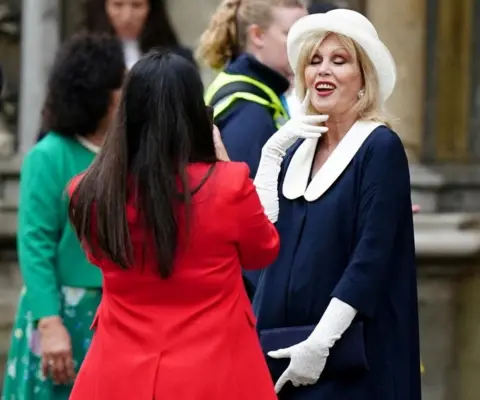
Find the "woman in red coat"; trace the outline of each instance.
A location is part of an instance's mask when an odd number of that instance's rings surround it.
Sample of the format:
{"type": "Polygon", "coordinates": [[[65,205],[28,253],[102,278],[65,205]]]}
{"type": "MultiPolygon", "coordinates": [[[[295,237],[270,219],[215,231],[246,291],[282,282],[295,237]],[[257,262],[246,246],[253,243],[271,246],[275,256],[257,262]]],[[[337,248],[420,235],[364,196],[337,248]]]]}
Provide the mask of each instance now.
{"type": "Polygon", "coordinates": [[[103,298],[93,325],[96,334],[75,383],[70,400],[275,400],[276,394],[257,337],[252,309],[243,286],[241,268],[254,269],[262,268],[273,262],[279,250],[279,239],[276,231],[265,215],[245,164],[219,161],[216,156],[211,125],[203,98],[203,88],[199,74],[191,63],[174,54],[154,52],[146,56],[135,65],[127,78],[115,125],[108,136],[100,154],[86,173],[74,179],[70,186],[70,218],[91,262],[102,270],[104,279],[103,298]]]}

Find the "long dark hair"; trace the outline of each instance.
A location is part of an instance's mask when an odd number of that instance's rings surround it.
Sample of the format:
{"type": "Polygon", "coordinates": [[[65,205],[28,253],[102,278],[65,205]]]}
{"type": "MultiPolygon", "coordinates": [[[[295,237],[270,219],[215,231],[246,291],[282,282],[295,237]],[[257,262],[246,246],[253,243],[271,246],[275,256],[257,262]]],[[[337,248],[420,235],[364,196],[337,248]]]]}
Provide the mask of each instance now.
{"type": "MultiPolygon", "coordinates": [[[[167,12],[164,0],[149,0],[150,6],[150,10],[142,33],[139,39],[140,49],[145,53],[155,48],[162,47],[167,47],[171,48],[179,46],[179,41],[171,22],[167,12]]],[[[105,0],[86,0],[84,3],[84,10],[80,27],[90,32],[115,33],[106,12],[105,0]]]]}
{"type": "Polygon", "coordinates": [[[79,183],[70,200],[69,216],[79,238],[87,243],[94,253],[97,247],[102,255],[124,268],[131,266],[133,261],[132,248],[126,213],[126,203],[131,193],[135,193],[135,203],[147,232],[152,236],[161,277],[168,277],[172,271],[179,233],[176,212],[178,204],[184,203],[188,215],[192,194],[186,170],[188,164],[194,162],[213,163],[217,162],[212,133],[212,127],[203,98],[203,85],[199,74],[194,66],[186,59],[169,51],[149,53],[133,66],[126,79],[120,104],[114,124],[100,153],[79,183]],[[95,227],[95,238],[91,234],[92,223],[95,227]]]}

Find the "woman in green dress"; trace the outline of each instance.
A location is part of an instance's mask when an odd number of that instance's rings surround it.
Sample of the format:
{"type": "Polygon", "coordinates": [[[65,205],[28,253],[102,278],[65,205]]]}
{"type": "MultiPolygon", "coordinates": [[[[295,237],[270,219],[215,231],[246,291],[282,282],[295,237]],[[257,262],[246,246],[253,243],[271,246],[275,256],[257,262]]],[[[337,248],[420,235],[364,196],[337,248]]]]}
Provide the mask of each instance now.
{"type": "Polygon", "coordinates": [[[73,382],[90,343],[91,333],[89,328],[101,298],[101,272],[88,262],[68,221],[67,212],[68,202],[65,196],[65,188],[72,177],[87,169],[101,146],[124,79],[125,69],[122,46],[117,39],[109,36],[77,35],[68,41],[59,51],[49,79],[43,118],[44,131],[48,133],[26,154],[21,170],[17,236],[19,263],[24,283],[18,306],[4,380],[2,400],[47,400],[68,399],[73,382]]]}

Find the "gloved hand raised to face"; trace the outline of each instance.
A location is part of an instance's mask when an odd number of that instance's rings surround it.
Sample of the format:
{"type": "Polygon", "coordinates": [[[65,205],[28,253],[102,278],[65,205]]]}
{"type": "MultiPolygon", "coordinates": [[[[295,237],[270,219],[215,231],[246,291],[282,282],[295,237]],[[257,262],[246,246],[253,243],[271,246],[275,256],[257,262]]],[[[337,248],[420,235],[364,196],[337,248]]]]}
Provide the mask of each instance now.
{"type": "Polygon", "coordinates": [[[301,105],[300,114],[290,120],[275,133],[266,143],[262,149],[261,157],[254,182],[258,194],[267,216],[272,223],[276,222],[279,214],[278,193],[278,179],[282,161],[288,149],[299,139],[317,139],[329,129],[327,127],[318,125],[328,120],[328,115],[306,115],[310,104],[310,92],[307,90],[305,97],[301,105]]]}
{"type": "Polygon", "coordinates": [[[323,123],[328,120],[328,115],[306,115],[310,104],[310,92],[308,89],[301,105],[299,114],[284,124],[266,143],[262,150],[262,153],[271,152],[283,157],[288,149],[290,147],[299,139],[317,139],[329,129],[325,126],[319,126],[323,123]]]}

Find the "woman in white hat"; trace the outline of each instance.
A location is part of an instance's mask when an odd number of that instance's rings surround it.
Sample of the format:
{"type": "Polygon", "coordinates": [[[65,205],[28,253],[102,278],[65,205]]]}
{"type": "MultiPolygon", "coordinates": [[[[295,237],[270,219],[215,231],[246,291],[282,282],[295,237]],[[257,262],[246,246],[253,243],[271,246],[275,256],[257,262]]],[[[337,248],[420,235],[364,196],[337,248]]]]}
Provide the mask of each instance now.
{"type": "Polygon", "coordinates": [[[280,399],[300,400],[417,400],[421,399],[416,269],[409,172],[407,158],[400,139],[391,129],[384,112],[384,104],[394,89],[397,74],[394,61],[370,22],[359,13],[342,9],[300,18],[288,35],[288,59],[296,75],[296,90],[304,113],[285,124],[264,146],[255,183],[266,212],[280,232],[282,246],[278,260],[262,273],[254,300],[260,337],[280,399]]]}

